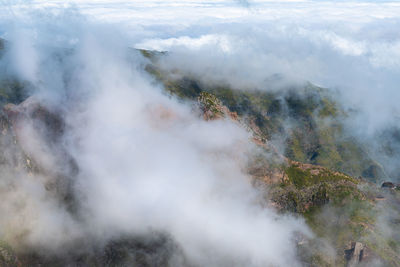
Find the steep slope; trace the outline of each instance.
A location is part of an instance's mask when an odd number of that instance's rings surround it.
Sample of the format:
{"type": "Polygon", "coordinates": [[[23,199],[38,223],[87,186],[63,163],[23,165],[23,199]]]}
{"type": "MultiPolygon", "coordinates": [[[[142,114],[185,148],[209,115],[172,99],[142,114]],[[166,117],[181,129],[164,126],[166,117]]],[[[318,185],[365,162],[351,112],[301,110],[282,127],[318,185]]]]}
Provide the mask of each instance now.
{"type": "MultiPolygon", "coordinates": [[[[156,81],[163,84],[167,94],[177,96],[183,101],[190,101],[194,106],[194,110],[205,120],[232,120],[252,134],[252,140],[256,148],[249,158],[247,170],[255,187],[264,192],[265,201],[259,204],[272,206],[280,213],[294,215],[304,219],[316,235],[311,238],[300,236],[297,241],[298,256],[305,266],[351,266],[359,263],[368,266],[379,264],[386,266],[399,266],[400,233],[400,215],[397,208],[400,202],[400,193],[397,188],[382,188],[377,184],[371,182],[386,177],[383,168],[370,157],[365,146],[347,134],[342,121],[348,115],[325,89],[308,84],[298,88],[289,88],[283,91],[240,90],[232,89],[225,85],[210,85],[196,78],[179,75],[172,76],[157,66],[157,58],[165,53],[142,51],[143,55],[150,59],[146,68],[156,81]]],[[[77,209],[71,189],[73,178],[78,171],[73,157],[58,147],[53,149],[66,124],[57,108],[44,106],[26,93],[28,85],[2,74],[2,102],[0,138],[0,168],[27,172],[44,180],[46,194],[56,195],[60,206],[74,214],[77,209]],[[44,132],[48,139],[44,148],[53,160],[69,159],[59,165],[68,165],[67,171],[52,170],[39,155],[31,154],[22,137],[24,125],[33,121],[40,126],[36,130],[44,132]]],[[[63,266],[67,262],[73,265],[88,266],[120,265],[167,266],[172,253],[180,250],[171,238],[161,233],[155,233],[152,239],[126,236],[116,238],[103,247],[95,248],[90,253],[85,250],[81,253],[62,256],[44,255],[37,251],[15,250],[12,245],[0,241],[0,264],[7,266],[63,266]]],[[[3,181],[9,183],[11,189],[13,181],[3,181]]]]}
{"type": "Polygon", "coordinates": [[[350,115],[334,99],[328,90],[307,83],[302,87],[292,88],[282,91],[243,90],[232,89],[225,85],[210,85],[198,78],[185,76],[180,70],[174,70],[173,75],[158,67],[157,63],[160,56],[165,55],[154,52],[141,51],[150,60],[147,70],[156,80],[164,85],[168,93],[179,97],[183,100],[198,98],[206,118],[220,119],[225,117],[236,121],[253,133],[254,141],[264,152],[254,155],[248,169],[254,180],[255,185],[261,188],[266,188],[266,200],[273,206],[282,212],[294,213],[304,217],[306,221],[316,234],[316,238],[299,243],[299,256],[303,258],[305,266],[341,266],[357,264],[361,260],[361,264],[369,265],[400,266],[398,252],[399,236],[388,236],[387,232],[395,232],[400,226],[398,222],[400,215],[397,208],[400,198],[399,192],[392,189],[388,190],[379,188],[381,181],[387,178],[383,167],[369,156],[368,147],[346,131],[343,121],[350,115]],[[391,219],[387,220],[389,210],[391,219]]]}
{"type": "MultiPolygon", "coordinates": [[[[253,155],[248,171],[254,179],[254,183],[257,187],[266,188],[266,201],[282,213],[294,213],[304,217],[316,235],[316,239],[309,239],[299,242],[299,255],[304,261],[304,265],[317,266],[355,266],[359,261],[364,265],[382,264],[386,266],[399,266],[400,258],[397,254],[400,235],[388,236],[387,231],[396,232],[400,227],[399,221],[400,217],[397,207],[400,200],[400,191],[382,188],[364,178],[357,178],[317,165],[307,164],[291,160],[278,153],[271,144],[260,136],[260,130],[256,124],[252,123],[247,128],[253,133],[254,141],[265,153],[253,155]],[[354,255],[354,246],[362,246],[361,254],[354,255]],[[387,221],[388,214],[389,209],[391,219],[387,221]],[[355,260],[358,256],[360,260],[355,260]]],[[[199,97],[200,105],[209,107],[203,110],[208,117],[220,119],[225,117],[242,123],[249,122],[240,118],[236,113],[232,114],[217,98],[209,93],[202,92],[199,97]]]]}
{"type": "Polygon", "coordinates": [[[315,86],[310,83],[290,87],[280,90],[269,88],[246,90],[233,89],[223,83],[219,84],[210,84],[198,77],[185,75],[184,71],[173,69],[173,74],[158,64],[159,58],[165,56],[165,53],[141,51],[150,61],[146,68],[148,72],[165,86],[166,91],[183,99],[196,99],[202,91],[215,95],[231,112],[236,112],[248,126],[253,125],[258,127],[258,132],[262,139],[276,143],[286,157],[292,160],[319,165],[354,176],[360,176],[373,180],[383,181],[387,176],[381,165],[375,161],[369,156],[368,147],[349,133],[345,127],[344,122],[351,111],[346,111],[339,103],[335,102],[333,94],[327,89],[315,86]]]}

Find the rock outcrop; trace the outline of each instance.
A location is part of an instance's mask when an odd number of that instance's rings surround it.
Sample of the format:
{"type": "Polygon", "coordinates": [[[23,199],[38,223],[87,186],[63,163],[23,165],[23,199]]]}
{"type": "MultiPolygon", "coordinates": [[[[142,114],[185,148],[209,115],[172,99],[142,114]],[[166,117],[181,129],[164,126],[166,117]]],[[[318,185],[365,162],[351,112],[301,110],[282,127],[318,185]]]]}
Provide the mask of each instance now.
{"type": "Polygon", "coordinates": [[[358,242],[352,242],[351,244],[351,248],[345,251],[346,258],[348,267],[354,267],[358,265],[363,259],[364,250],[364,246],[362,243],[358,242]]]}

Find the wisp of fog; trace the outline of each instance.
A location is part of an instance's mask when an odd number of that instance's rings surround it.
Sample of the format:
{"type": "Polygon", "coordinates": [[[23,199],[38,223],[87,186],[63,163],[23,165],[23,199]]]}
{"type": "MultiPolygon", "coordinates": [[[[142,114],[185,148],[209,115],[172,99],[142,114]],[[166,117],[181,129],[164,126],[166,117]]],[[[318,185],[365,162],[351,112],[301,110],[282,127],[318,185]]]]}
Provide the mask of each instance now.
{"type": "Polygon", "coordinates": [[[29,84],[31,97],[18,107],[9,107],[9,114],[17,113],[13,124],[19,146],[39,168],[39,172],[16,171],[12,162],[2,173],[0,188],[2,195],[0,213],[8,216],[0,218],[0,237],[21,251],[33,249],[39,253],[69,254],[80,250],[91,251],[121,237],[130,237],[150,240],[157,235],[163,235],[174,244],[169,260],[171,265],[220,266],[299,266],[296,256],[296,236],[310,234],[301,220],[278,214],[271,208],[266,207],[259,192],[251,184],[250,179],[244,170],[248,154],[253,147],[249,133],[231,120],[204,121],[191,103],[183,103],[163,93],[163,88],[145,73],[143,66],[146,60],[137,51],[126,48],[124,38],[111,27],[88,22],[78,14],[73,22],[63,21],[65,13],[37,22],[43,13],[29,17],[27,24],[15,22],[5,30],[11,44],[2,60],[3,67],[29,84]],[[56,115],[54,129],[43,123],[33,115],[37,109],[56,115]],[[54,46],[53,37],[58,40],[54,46]]]}
{"type": "Polygon", "coordinates": [[[45,1],[2,1],[0,7],[0,37],[8,41],[0,62],[0,72],[23,82],[30,97],[20,105],[6,107],[4,111],[12,123],[16,135],[3,138],[5,152],[8,156],[1,168],[0,191],[2,195],[0,224],[0,238],[22,252],[28,251],[61,257],[82,252],[95,253],[117,240],[132,239],[162,247],[152,255],[155,262],[166,255],[170,266],[300,266],[296,248],[302,236],[312,236],[303,221],[277,212],[266,204],[261,189],[254,187],[245,169],[251,153],[256,149],[249,132],[230,118],[204,121],[196,104],[167,94],[162,85],[143,68],[149,61],[136,48],[168,51],[158,63],[160,68],[166,72],[195,78],[208,85],[224,84],[234,90],[279,91],[309,82],[335,91],[336,102],[350,114],[344,122],[348,132],[369,145],[369,154],[384,163],[387,170],[397,170],[399,157],[385,158],[377,152],[379,146],[376,134],[388,127],[398,127],[399,112],[400,40],[397,29],[400,25],[400,6],[396,3],[313,1],[157,1],[97,1],[75,0],[67,4],[59,0],[45,1]],[[20,168],[22,158],[29,168],[20,168]]]}

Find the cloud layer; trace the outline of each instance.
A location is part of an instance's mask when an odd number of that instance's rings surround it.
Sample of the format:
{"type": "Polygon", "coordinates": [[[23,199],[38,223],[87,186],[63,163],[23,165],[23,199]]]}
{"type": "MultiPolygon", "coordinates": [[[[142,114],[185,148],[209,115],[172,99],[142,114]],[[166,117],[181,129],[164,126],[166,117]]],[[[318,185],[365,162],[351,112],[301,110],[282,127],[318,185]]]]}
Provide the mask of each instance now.
{"type": "MultiPolygon", "coordinates": [[[[240,1],[149,1],[71,1],[67,3],[55,0],[43,2],[39,1],[23,1],[8,3],[7,9],[3,9],[4,21],[11,20],[9,9],[16,16],[30,13],[33,8],[43,21],[61,12],[67,7],[78,10],[91,21],[112,23],[122,31],[126,45],[143,48],[173,51],[176,54],[183,51],[188,59],[191,50],[196,61],[188,68],[198,65],[197,69],[205,68],[212,74],[217,67],[221,75],[227,75],[226,80],[232,80],[231,73],[239,74],[240,86],[246,82],[246,76],[250,87],[254,87],[271,74],[280,73],[298,80],[307,80],[322,86],[339,89],[344,96],[342,100],[348,106],[363,110],[363,118],[357,123],[364,127],[363,131],[373,131],[385,124],[397,123],[394,115],[399,112],[395,101],[398,97],[398,80],[400,68],[400,55],[397,49],[400,45],[400,40],[396,30],[399,26],[400,5],[396,2],[354,1],[248,1],[245,5],[240,1]]],[[[3,30],[3,36],[7,38],[9,34],[3,30]]],[[[76,39],[72,38],[67,41],[74,43],[76,39]]],[[[69,11],[69,16],[75,16],[69,11]]]]}
{"type": "Polygon", "coordinates": [[[125,39],[119,31],[99,23],[90,23],[82,16],[69,9],[65,13],[54,14],[44,19],[42,10],[18,22],[5,21],[3,29],[11,42],[17,44],[9,50],[1,62],[4,67],[31,85],[33,97],[19,107],[9,107],[9,114],[16,114],[13,125],[18,143],[24,152],[38,166],[39,172],[12,171],[17,167],[10,163],[3,169],[0,190],[6,192],[0,207],[0,213],[8,215],[0,220],[0,237],[22,251],[35,250],[39,253],[60,255],[94,250],[122,238],[142,238],[151,240],[154,235],[162,234],[175,245],[169,260],[171,265],[230,266],[300,265],[296,255],[296,243],[299,236],[309,235],[309,231],[301,220],[277,214],[272,208],[266,208],[261,192],[254,188],[245,170],[249,156],[255,148],[250,139],[249,133],[230,120],[204,121],[189,103],[182,103],[166,96],[142,68],[145,61],[138,52],[127,49],[125,39]],[[52,118],[53,124],[47,126],[46,119],[52,118]],[[45,121],[37,114],[45,111],[45,121]]]}

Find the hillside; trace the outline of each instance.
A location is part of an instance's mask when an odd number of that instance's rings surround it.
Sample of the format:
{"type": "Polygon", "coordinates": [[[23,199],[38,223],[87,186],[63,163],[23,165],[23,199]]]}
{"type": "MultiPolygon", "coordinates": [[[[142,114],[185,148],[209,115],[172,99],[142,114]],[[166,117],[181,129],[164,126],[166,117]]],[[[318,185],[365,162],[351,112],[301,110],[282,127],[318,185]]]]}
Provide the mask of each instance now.
{"type": "MultiPolygon", "coordinates": [[[[191,105],[200,118],[209,123],[227,119],[245,130],[252,136],[251,141],[256,149],[248,158],[246,170],[254,187],[262,192],[264,198],[260,205],[271,207],[280,214],[293,216],[304,220],[314,233],[310,238],[300,235],[296,241],[297,254],[305,266],[372,266],[379,263],[383,266],[400,266],[400,214],[398,208],[400,201],[400,189],[394,185],[382,187],[382,182],[389,179],[387,170],[369,154],[368,145],[358,140],[347,131],[344,120],[352,114],[338,103],[330,90],[308,83],[281,91],[259,89],[243,90],[234,89],[225,84],[211,85],[198,77],[185,75],[183,70],[175,70],[173,75],[158,65],[158,60],[167,54],[141,50],[141,54],[148,59],[146,69],[155,84],[161,85],[165,94],[191,105]]],[[[68,124],[64,117],[63,110],[41,104],[39,99],[29,95],[29,83],[7,75],[7,70],[0,70],[0,103],[2,110],[0,114],[0,168],[25,171],[44,180],[45,191],[59,199],[57,203],[79,219],[79,206],[71,177],[76,177],[79,170],[73,156],[58,142],[68,124]],[[46,137],[49,155],[57,159],[58,153],[62,154],[65,161],[57,165],[68,166],[68,171],[49,168],[39,157],[24,150],[22,125],[33,122],[46,137]]],[[[15,248],[15,244],[0,241],[0,266],[65,266],[66,261],[73,266],[166,266],[173,252],[180,253],[180,249],[169,235],[155,231],[150,239],[130,236],[117,236],[105,245],[64,255],[41,255],[40,250],[15,248]]],[[[4,50],[4,44],[0,41],[0,48],[4,50]]]]}
{"type": "Polygon", "coordinates": [[[146,70],[165,86],[168,94],[176,95],[182,99],[199,100],[202,107],[206,106],[206,113],[213,113],[212,117],[224,117],[218,114],[230,114],[225,117],[239,122],[253,133],[254,143],[263,149],[267,155],[255,155],[248,171],[253,176],[255,185],[266,188],[266,198],[272,206],[283,212],[295,213],[303,217],[319,238],[299,243],[299,252],[307,266],[355,266],[354,259],[351,255],[356,241],[362,244],[364,256],[360,256],[360,264],[367,266],[380,263],[386,266],[399,266],[398,247],[400,235],[391,235],[398,231],[400,214],[397,208],[400,198],[400,190],[381,188],[382,182],[388,178],[383,166],[368,155],[368,144],[359,141],[346,130],[344,120],[351,115],[335,99],[335,95],[327,89],[318,87],[306,82],[304,86],[275,92],[257,89],[251,90],[239,90],[230,88],[226,85],[210,85],[198,78],[191,76],[179,75],[179,69],[172,74],[158,66],[158,61],[162,54],[141,51],[150,60],[146,70]],[[327,253],[330,245],[335,251],[334,255],[327,253]]]}

